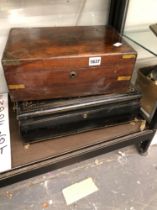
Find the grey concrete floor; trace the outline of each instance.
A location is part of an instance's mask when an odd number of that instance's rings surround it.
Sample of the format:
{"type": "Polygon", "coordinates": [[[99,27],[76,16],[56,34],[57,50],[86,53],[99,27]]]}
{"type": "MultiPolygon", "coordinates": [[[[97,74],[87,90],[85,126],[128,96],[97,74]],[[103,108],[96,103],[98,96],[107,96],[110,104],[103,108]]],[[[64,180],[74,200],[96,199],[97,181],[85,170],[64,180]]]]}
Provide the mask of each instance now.
{"type": "Polygon", "coordinates": [[[73,165],[32,178],[0,189],[0,210],[42,210],[46,209],[61,210],[129,210],[157,210],[157,146],[150,147],[148,156],[140,156],[132,145],[125,148],[102,155],[73,165]],[[98,191],[85,197],[73,204],[69,205],[66,204],[64,197],[62,193],[62,189],[77,182],[84,180],[89,177],[91,177],[98,188],[98,191]]]}

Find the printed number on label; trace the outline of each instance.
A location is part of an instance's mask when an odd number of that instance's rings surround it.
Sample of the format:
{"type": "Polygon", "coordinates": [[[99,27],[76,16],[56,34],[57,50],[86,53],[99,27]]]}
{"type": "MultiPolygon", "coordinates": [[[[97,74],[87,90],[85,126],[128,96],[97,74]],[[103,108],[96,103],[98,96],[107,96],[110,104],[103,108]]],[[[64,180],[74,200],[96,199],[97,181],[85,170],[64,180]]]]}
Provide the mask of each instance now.
{"type": "Polygon", "coordinates": [[[101,57],[90,57],[89,60],[89,66],[97,66],[101,65],[101,57]]]}

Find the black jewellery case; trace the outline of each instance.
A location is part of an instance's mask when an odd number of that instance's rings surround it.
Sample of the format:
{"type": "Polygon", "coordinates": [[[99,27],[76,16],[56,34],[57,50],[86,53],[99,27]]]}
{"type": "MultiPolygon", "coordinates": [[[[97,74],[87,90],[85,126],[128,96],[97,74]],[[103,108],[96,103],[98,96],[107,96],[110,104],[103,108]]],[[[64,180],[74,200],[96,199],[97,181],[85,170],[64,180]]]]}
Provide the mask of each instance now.
{"type": "Polygon", "coordinates": [[[135,91],[130,93],[95,96],[77,98],[69,99],[52,100],[36,101],[18,102],[16,105],[17,115],[17,119],[19,123],[20,132],[24,140],[29,143],[48,139],[53,138],[60,137],[72,134],[80,133],[86,131],[92,130],[98,128],[111,126],[128,121],[132,120],[138,115],[140,107],[140,99],[142,95],[135,91]]]}

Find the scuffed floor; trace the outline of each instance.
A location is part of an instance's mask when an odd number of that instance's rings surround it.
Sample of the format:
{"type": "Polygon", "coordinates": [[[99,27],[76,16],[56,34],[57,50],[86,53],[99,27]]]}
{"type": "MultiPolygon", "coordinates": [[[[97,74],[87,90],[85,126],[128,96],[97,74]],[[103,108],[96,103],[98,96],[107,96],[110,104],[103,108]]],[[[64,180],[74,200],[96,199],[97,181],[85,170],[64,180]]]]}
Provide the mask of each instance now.
{"type": "Polygon", "coordinates": [[[52,172],[12,185],[0,189],[0,210],[55,210],[129,210],[157,210],[157,147],[153,146],[150,148],[148,156],[140,156],[132,145],[131,146],[96,157],[52,172]],[[67,207],[62,191],[63,189],[77,182],[79,182],[90,177],[91,177],[98,189],[98,191],[91,194],[72,204],[67,207]]]}

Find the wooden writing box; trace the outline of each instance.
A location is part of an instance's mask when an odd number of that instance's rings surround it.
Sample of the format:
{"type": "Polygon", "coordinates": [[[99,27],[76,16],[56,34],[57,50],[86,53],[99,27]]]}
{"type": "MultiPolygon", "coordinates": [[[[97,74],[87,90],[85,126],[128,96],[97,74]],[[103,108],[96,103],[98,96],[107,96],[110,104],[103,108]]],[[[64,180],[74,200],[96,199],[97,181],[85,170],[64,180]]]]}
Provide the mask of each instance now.
{"type": "Polygon", "coordinates": [[[39,100],[44,99],[61,98],[82,96],[102,94],[120,93],[127,92],[129,89],[130,81],[136,57],[136,53],[118,34],[115,30],[109,27],[101,26],[78,26],[76,27],[56,27],[34,28],[15,28],[11,29],[5,50],[3,55],[2,62],[7,83],[12,101],[39,100]]]}

